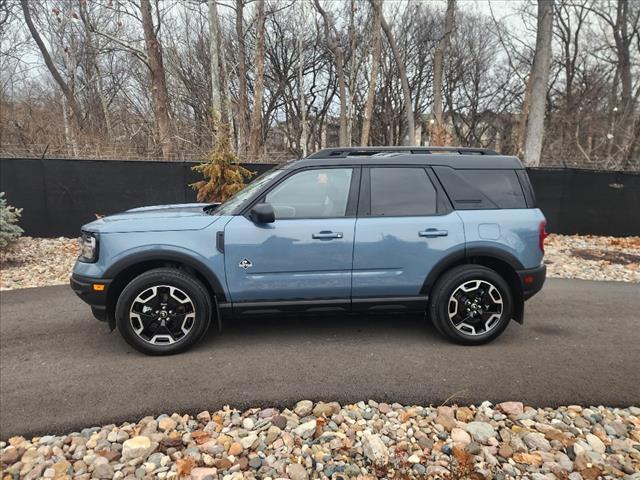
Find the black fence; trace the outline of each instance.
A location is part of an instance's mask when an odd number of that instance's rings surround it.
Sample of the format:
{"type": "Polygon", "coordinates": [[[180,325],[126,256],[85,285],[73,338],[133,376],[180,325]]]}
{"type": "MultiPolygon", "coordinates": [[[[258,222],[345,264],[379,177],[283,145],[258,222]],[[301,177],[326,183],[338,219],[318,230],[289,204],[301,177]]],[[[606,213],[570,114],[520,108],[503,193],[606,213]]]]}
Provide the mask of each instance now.
{"type": "MultiPolygon", "coordinates": [[[[0,159],[0,191],[5,192],[9,203],[24,210],[20,223],[26,235],[43,237],[64,236],[76,236],[81,225],[96,218],[96,214],[105,215],[144,205],[195,202],[195,193],[189,184],[199,180],[199,175],[191,170],[192,162],[91,160],[57,159],[0,159]]],[[[569,169],[530,169],[529,174],[537,195],[538,203],[548,219],[548,230],[555,233],[572,234],[576,233],[619,236],[640,235],[640,173],[607,172],[569,169]]],[[[245,164],[247,168],[259,174],[271,168],[270,164],[245,164]]]]}

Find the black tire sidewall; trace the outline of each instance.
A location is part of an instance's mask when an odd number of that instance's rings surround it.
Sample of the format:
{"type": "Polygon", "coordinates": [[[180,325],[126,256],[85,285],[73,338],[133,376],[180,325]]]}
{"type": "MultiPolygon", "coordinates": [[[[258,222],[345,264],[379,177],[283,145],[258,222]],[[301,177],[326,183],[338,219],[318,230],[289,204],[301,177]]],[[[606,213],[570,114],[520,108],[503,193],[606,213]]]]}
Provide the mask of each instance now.
{"type": "Polygon", "coordinates": [[[440,278],[434,287],[429,309],[430,316],[438,331],[454,342],[465,345],[477,345],[489,342],[501,335],[510,322],[513,311],[513,295],[510,287],[501,275],[492,269],[478,265],[462,265],[447,272],[440,278]],[[455,289],[468,280],[485,280],[494,285],[499,291],[503,300],[503,311],[498,325],[485,334],[476,336],[466,335],[455,328],[450,321],[448,315],[448,302],[455,289]]]}
{"type": "Polygon", "coordinates": [[[117,328],[127,343],[140,352],[151,355],[169,355],[184,351],[194,345],[208,329],[211,315],[211,304],[207,290],[198,280],[188,274],[176,269],[165,268],[152,270],[144,273],[133,279],[123,290],[118,299],[115,312],[117,328]],[[196,317],[192,328],[187,335],[174,344],[168,345],[154,345],[144,341],[134,331],[129,320],[129,311],[134,300],[142,291],[156,285],[167,285],[174,286],[185,292],[194,303],[196,317]]]}

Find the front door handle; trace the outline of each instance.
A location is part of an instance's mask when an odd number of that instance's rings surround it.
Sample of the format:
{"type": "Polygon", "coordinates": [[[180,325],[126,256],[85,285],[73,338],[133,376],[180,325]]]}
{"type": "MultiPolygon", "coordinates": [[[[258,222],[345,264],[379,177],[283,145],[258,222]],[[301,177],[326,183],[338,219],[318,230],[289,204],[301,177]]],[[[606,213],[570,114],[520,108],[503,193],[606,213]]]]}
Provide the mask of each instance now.
{"type": "Polygon", "coordinates": [[[343,238],[343,234],[340,232],[324,231],[320,231],[320,232],[312,234],[312,238],[315,239],[319,239],[323,240],[330,239],[339,239],[343,238]]]}
{"type": "Polygon", "coordinates": [[[418,232],[420,237],[428,237],[426,238],[440,237],[447,236],[448,234],[448,230],[441,230],[433,228],[429,228],[422,231],[418,232]]]}

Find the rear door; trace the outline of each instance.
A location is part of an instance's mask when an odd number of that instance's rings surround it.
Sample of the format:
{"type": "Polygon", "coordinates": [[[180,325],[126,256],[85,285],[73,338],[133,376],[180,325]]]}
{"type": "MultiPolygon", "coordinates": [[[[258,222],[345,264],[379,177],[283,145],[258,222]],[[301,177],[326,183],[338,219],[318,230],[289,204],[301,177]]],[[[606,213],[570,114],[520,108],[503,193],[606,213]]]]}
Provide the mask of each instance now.
{"type": "Polygon", "coordinates": [[[360,202],[356,224],[352,288],[353,310],[413,309],[420,310],[426,308],[426,297],[421,290],[429,272],[440,260],[454,252],[464,253],[464,231],[461,219],[452,209],[441,187],[430,169],[419,166],[382,166],[363,169],[360,202]]]}
{"type": "Polygon", "coordinates": [[[283,178],[257,201],[272,204],[277,219],[271,224],[255,224],[245,216],[236,216],[225,226],[225,266],[229,290],[236,314],[252,311],[299,311],[350,310],[351,278],[355,219],[360,169],[350,167],[328,168],[323,167],[295,171],[283,178]]]}

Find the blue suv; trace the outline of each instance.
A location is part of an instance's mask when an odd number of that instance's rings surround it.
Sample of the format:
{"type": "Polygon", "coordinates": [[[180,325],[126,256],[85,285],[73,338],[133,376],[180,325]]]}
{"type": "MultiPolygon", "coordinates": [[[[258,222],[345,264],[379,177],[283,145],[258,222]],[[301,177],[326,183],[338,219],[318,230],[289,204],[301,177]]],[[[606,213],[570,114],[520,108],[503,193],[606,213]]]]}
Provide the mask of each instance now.
{"type": "Polygon", "coordinates": [[[184,204],[137,208],[93,221],[82,228],[82,252],[76,263],[71,280],[72,289],[90,305],[95,317],[118,329],[129,344],[146,354],[168,354],[183,351],[197,342],[214,322],[220,330],[223,320],[248,316],[291,313],[297,314],[425,312],[441,334],[458,343],[471,345],[484,343],[500,335],[512,319],[523,322],[524,302],[541,289],[547,272],[542,260],[546,218],[536,206],[533,189],[522,165],[516,157],[499,155],[489,150],[465,148],[432,148],[371,147],[326,149],[263,174],[223,204],[184,204]]]}

